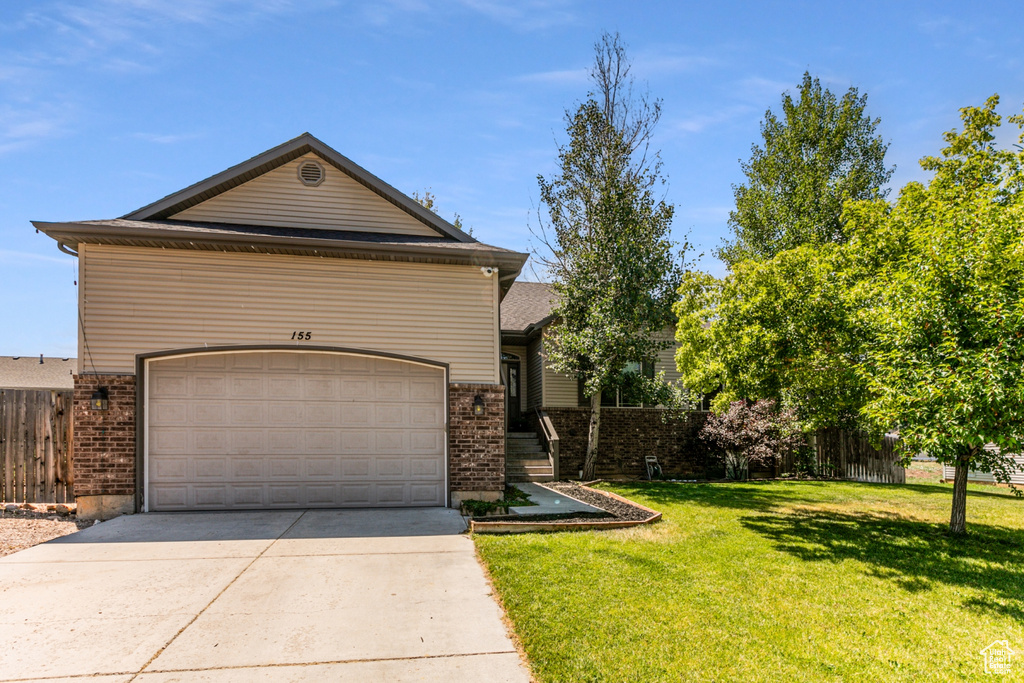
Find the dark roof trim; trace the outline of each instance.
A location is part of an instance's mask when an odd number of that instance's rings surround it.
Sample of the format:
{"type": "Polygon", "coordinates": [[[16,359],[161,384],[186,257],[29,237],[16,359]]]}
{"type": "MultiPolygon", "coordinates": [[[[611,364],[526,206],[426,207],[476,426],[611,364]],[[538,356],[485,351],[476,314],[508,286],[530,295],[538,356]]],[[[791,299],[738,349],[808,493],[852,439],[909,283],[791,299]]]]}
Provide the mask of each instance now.
{"type": "Polygon", "coordinates": [[[218,246],[247,246],[289,250],[304,253],[313,250],[327,254],[379,255],[385,258],[398,255],[437,259],[472,265],[497,267],[502,277],[518,275],[529,255],[503,250],[492,250],[481,244],[479,249],[467,248],[454,249],[430,244],[397,244],[305,237],[220,233],[215,235],[185,234],[171,228],[164,229],[148,227],[135,229],[117,228],[104,228],[95,224],[67,223],[53,223],[33,221],[35,227],[60,243],[77,246],[80,242],[92,243],[123,244],[134,239],[164,243],[172,247],[187,248],[191,245],[218,246]]]}
{"type": "Polygon", "coordinates": [[[524,343],[530,342],[547,326],[555,320],[555,316],[550,315],[535,323],[532,323],[522,330],[504,328],[500,330],[503,337],[514,338],[520,340],[524,343]]]}
{"type": "Polygon", "coordinates": [[[546,326],[555,320],[555,315],[549,315],[541,320],[528,326],[527,328],[519,333],[527,337],[532,337],[536,333],[541,331],[546,326]]]}
{"type": "Polygon", "coordinates": [[[314,152],[328,163],[442,235],[466,243],[478,241],[457,228],[313,136],[308,132],[217,174],[122,217],[131,220],[157,220],[166,218],[255,178],[310,152],[314,152]]]}

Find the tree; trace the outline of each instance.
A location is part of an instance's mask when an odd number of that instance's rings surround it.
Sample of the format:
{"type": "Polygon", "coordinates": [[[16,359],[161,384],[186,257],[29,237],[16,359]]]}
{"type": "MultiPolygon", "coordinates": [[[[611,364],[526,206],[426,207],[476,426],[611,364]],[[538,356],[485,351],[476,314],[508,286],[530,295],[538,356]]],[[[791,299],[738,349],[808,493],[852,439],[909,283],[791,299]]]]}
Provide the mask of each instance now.
{"type": "MultiPolygon", "coordinates": [[[[868,303],[862,315],[871,332],[861,370],[873,396],[864,411],[878,431],[898,427],[905,458],[922,451],[955,468],[950,534],[966,532],[966,487],[968,470],[991,472],[996,479],[1008,483],[1013,462],[1005,453],[1018,452],[1024,442],[1024,151],[998,149],[993,139],[1002,119],[995,111],[999,98],[993,95],[984,106],[961,109],[962,130],[947,131],[941,156],[922,159],[921,166],[935,174],[927,184],[912,182],[903,188],[894,206],[880,200],[852,202],[845,211],[851,233],[850,252],[867,261],[876,274],[863,283],[868,303]]],[[[1009,118],[1024,130],[1024,115],[1009,118]]]]}
{"type": "Polygon", "coordinates": [[[658,352],[672,344],[656,334],[673,323],[672,307],[681,272],[681,257],[668,237],[674,208],[654,196],[655,188],[661,179],[659,154],[649,152],[650,135],[660,116],[660,102],[634,95],[627,52],[618,35],[605,34],[595,47],[596,57],[590,74],[598,90],[572,112],[565,112],[569,142],[558,149],[559,172],[549,179],[538,176],[542,203],[547,207],[548,218],[535,233],[549,253],[537,255],[552,277],[557,302],[552,312],[556,319],[546,346],[548,364],[558,372],[578,377],[591,404],[588,443],[583,470],[585,479],[593,478],[598,450],[602,391],[630,382],[639,393],[654,402],[664,399],[663,382],[625,373],[631,363],[654,362],[658,352]]]}
{"type": "Polygon", "coordinates": [[[748,258],[767,259],[782,251],[804,244],[815,245],[845,241],[841,218],[844,198],[866,199],[887,194],[880,188],[888,182],[893,169],[885,167],[884,158],[888,146],[876,132],[881,120],[870,118],[865,112],[867,97],[852,87],[839,100],[815,78],[805,72],[796,102],[788,92],[783,94],[781,118],[768,109],[761,127],[764,147],[753,145],[750,161],[741,164],[747,183],[734,186],[736,209],[730,213],[729,223],[735,238],[718,250],[717,255],[730,266],[748,258]]]}
{"type": "MultiPolygon", "coordinates": [[[[435,207],[436,205],[435,201],[437,197],[427,188],[422,196],[417,192],[413,192],[412,199],[418,203],[424,208],[438,215],[438,211],[435,207]]],[[[459,230],[463,230],[472,237],[473,234],[473,227],[464,228],[461,216],[455,212],[452,225],[459,230]]]]}
{"type": "Polygon", "coordinates": [[[854,313],[860,308],[855,287],[859,277],[842,245],[828,244],[820,246],[805,245],[780,253],[771,259],[738,261],[724,278],[718,279],[704,273],[685,273],[675,311],[678,317],[676,363],[684,386],[706,393],[717,391],[712,408],[724,412],[734,401],[768,399],[795,413],[804,429],[813,430],[825,427],[856,428],[868,388],[857,370],[865,334],[854,313]]]}
{"type": "Polygon", "coordinates": [[[779,459],[799,449],[805,443],[792,410],[778,410],[775,401],[761,400],[756,402],[736,401],[731,403],[726,410],[712,414],[701,429],[701,437],[724,449],[727,475],[729,479],[746,480],[750,463],[761,465],[776,465],[779,459]]]}

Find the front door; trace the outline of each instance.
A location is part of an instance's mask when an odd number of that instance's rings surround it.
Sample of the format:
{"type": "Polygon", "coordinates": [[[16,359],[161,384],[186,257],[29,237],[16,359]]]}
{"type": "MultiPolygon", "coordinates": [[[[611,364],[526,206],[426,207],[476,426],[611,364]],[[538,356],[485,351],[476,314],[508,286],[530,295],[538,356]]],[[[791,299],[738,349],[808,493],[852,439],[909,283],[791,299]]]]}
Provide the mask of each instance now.
{"type": "Polygon", "coordinates": [[[506,372],[506,402],[508,419],[509,423],[513,423],[521,418],[520,369],[520,362],[505,362],[506,372]]]}

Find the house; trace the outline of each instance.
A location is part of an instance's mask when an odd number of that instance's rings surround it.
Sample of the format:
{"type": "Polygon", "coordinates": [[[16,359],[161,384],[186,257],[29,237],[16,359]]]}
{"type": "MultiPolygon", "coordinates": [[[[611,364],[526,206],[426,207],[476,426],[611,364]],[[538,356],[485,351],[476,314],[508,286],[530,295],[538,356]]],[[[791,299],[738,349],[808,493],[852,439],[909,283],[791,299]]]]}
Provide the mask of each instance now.
{"type": "Polygon", "coordinates": [[[118,219],[33,223],[79,261],[79,355],[74,382],[75,491],[81,518],[106,518],[124,512],[332,507],[451,506],[466,498],[497,498],[505,483],[505,389],[502,385],[499,308],[528,255],[478,242],[309,134],[303,135],[118,219]]]}
{"type": "Polygon", "coordinates": [[[74,383],[73,377],[77,363],[76,358],[45,357],[41,354],[38,358],[34,356],[0,356],[0,389],[31,390],[49,390],[64,391],[73,389],[74,383]]]}
{"type": "MultiPolygon", "coordinates": [[[[1012,456],[1015,465],[1008,470],[1011,485],[1024,488],[1024,454],[1016,454],[1012,456]]],[[[1005,482],[999,482],[992,473],[969,470],[967,482],[998,485],[1003,485],[1005,482]]],[[[942,468],[942,476],[941,481],[952,483],[955,477],[956,467],[943,463],[942,468]]],[[[985,450],[996,453],[1001,451],[996,444],[990,443],[985,446],[985,450]]]]}
{"type": "MultiPolygon", "coordinates": [[[[507,393],[509,435],[507,469],[509,480],[539,481],[580,476],[589,434],[590,403],[576,379],[554,371],[544,362],[552,328],[555,297],[548,283],[514,282],[501,304],[502,374],[507,393]],[[557,437],[557,462],[552,456],[553,449],[547,438],[557,437]]],[[[662,469],[676,478],[704,478],[721,476],[720,467],[697,436],[706,415],[707,403],[688,413],[667,413],[663,407],[644,405],[638,397],[629,395],[628,390],[608,391],[602,397],[600,448],[597,472],[602,477],[639,477],[645,474],[645,459],[649,456],[657,458],[662,469]]],[[[674,361],[675,344],[661,351],[653,366],[629,368],[649,375],[663,373],[667,382],[678,382],[680,377],[674,361]]],[[[670,327],[661,333],[664,340],[671,341],[675,332],[670,327]]]]}

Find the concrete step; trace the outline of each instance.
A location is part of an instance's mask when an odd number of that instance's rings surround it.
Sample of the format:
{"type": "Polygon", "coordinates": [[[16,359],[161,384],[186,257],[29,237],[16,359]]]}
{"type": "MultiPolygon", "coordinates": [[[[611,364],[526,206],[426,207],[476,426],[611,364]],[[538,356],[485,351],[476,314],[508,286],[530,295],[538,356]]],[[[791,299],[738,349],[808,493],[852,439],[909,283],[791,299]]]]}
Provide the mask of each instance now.
{"type": "Polygon", "coordinates": [[[549,465],[545,464],[545,465],[521,466],[506,466],[506,475],[514,474],[518,475],[522,474],[529,475],[549,475],[553,474],[552,469],[549,465]]]}
{"type": "Polygon", "coordinates": [[[545,449],[539,444],[534,444],[525,446],[521,445],[517,446],[506,446],[506,455],[539,453],[546,453],[545,449]]]}
{"type": "Polygon", "coordinates": [[[551,473],[545,474],[515,474],[509,473],[506,478],[508,482],[546,482],[553,481],[554,477],[551,473]]]}
{"type": "Polygon", "coordinates": [[[539,466],[550,467],[550,463],[547,457],[539,457],[535,458],[506,458],[506,467],[537,467],[539,466]]]}

